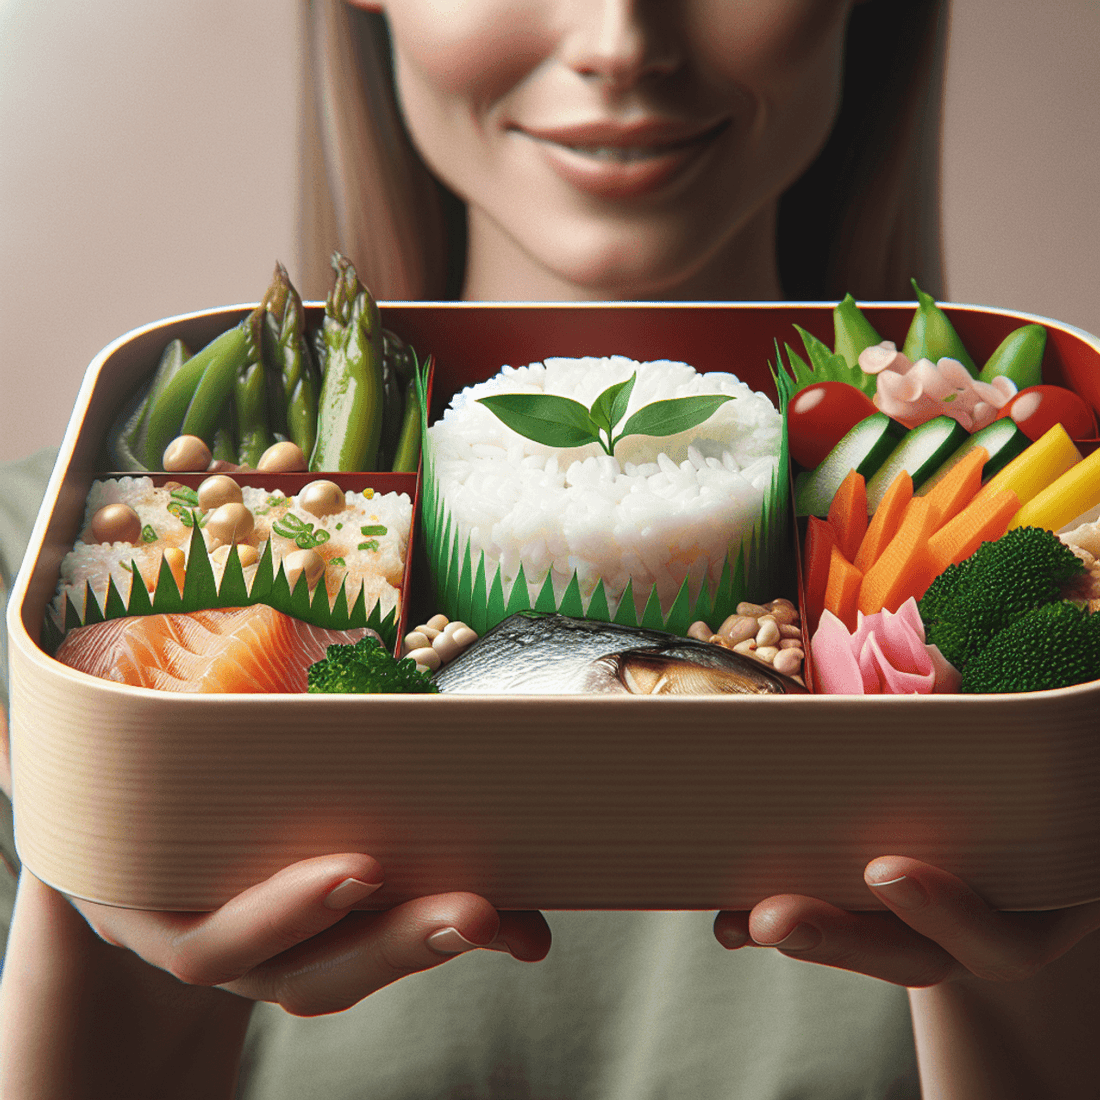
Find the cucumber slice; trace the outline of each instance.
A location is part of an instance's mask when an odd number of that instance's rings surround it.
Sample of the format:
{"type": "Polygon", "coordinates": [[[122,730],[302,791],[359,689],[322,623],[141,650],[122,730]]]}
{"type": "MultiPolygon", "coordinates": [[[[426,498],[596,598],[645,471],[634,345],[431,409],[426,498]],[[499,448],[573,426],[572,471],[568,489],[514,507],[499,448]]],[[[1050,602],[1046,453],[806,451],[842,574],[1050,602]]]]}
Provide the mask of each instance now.
{"type": "Polygon", "coordinates": [[[923,483],[970,437],[968,431],[953,418],[941,414],[909,430],[905,437],[867,482],[867,497],[869,513],[873,514],[897,474],[904,470],[910,474],[915,485],[923,483]]]}
{"type": "Polygon", "coordinates": [[[794,485],[797,515],[827,516],[830,504],[844,479],[853,468],[869,479],[908,434],[905,426],[883,413],[875,413],[854,425],[815,469],[799,474],[794,485]]]}
{"type": "Polygon", "coordinates": [[[953,466],[975,447],[985,447],[990,456],[982,469],[982,482],[986,481],[1026,449],[1031,440],[1011,417],[1004,417],[994,421],[973,434],[926,480],[918,485],[915,495],[924,495],[948,473],[953,466]]]}

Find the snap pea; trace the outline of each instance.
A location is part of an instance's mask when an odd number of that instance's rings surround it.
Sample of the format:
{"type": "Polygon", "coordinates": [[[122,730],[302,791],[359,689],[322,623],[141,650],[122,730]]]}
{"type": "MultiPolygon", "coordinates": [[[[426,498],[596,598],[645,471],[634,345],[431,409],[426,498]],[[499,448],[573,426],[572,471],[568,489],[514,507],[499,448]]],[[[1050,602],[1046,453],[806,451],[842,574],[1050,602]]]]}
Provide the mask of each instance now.
{"type": "Polygon", "coordinates": [[[246,340],[246,353],[237,364],[232,390],[238,440],[237,457],[238,464],[256,467],[263,453],[274,442],[268,421],[267,394],[265,371],[261,349],[262,335],[266,310],[261,306],[251,313],[245,324],[246,340]]]}
{"type": "Polygon", "coordinates": [[[1045,327],[1035,323],[1022,326],[1012,331],[998,346],[984,365],[979,375],[980,380],[988,383],[1000,376],[1008,377],[1021,390],[1042,383],[1042,365],[1047,336],[1045,327]]]}
{"type": "Polygon", "coordinates": [[[918,307],[908,331],[902,351],[913,363],[924,357],[935,362],[944,357],[956,359],[964,365],[972,376],[977,376],[978,370],[946,314],[936,303],[933,297],[921,290],[913,278],[912,283],[918,299],[918,307]]]}
{"type": "Polygon", "coordinates": [[[278,263],[270,286],[262,303],[265,311],[261,347],[266,374],[270,425],[273,435],[290,440],[297,444],[305,455],[311,454],[315,442],[319,383],[304,335],[304,307],[282,264],[278,263]]]}
{"type": "Polygon", "coordinates": [[[851,368],[859,368],[859,355],[866,348],[879,344],[882,338],[866,318],[856,303],[850,292],[834,309],[834,353],[842,355],[851,368]]]}
{"type": "Polygon", "coordinates": [[[354,471],[375,469],[381,432],[382,400],[381,360],[382,356],[381,329],[378,307],[370,293],[360,285],[355,269],[346,258],[334,253],[332,263],[337,275],[336,284],[327,299],[323,329],[327,360],[318,405],[317,437],[310,463],[311,471],[354,471]]]}

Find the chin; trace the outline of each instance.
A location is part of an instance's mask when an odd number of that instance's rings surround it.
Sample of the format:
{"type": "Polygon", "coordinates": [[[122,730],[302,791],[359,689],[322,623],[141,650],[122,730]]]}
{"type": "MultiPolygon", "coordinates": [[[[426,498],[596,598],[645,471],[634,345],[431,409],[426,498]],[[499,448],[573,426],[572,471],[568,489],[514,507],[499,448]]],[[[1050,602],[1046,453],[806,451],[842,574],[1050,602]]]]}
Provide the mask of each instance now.
{"type": "MultiPolygon", "coordinates": [[[[679,292],[706,263],[699,246],[658,239],[648,239],[642,234],[633,233],[588,242],[587,247],[576,247],[583,242],[574,238],[569,249],[557,249],[542,261],[562,282],[576,289],[577,296],[595,300],[639,300],[677,297],[679,292]]],[[[559,237],[558,244],[567,243],[559,237]]]]}

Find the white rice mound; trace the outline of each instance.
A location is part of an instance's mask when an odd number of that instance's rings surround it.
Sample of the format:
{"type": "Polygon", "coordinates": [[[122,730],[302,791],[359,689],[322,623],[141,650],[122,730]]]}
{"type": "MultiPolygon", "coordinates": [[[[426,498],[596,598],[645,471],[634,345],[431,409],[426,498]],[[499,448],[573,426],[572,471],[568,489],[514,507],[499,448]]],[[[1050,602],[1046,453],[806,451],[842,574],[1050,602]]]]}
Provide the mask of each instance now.
{"type": "MultiPolygon", "coordinates": [[[[331,602],[343,583],[349,609],[364,586],[366,610],[379,603],[383,618],[399,602],[408,539],[412,521],[412,504],[408,494],[345,491],[346,509],[341,513],[319,518],[300,507],[297,500],[266,489],[242,486],[243,502],[253,514],[255,527],[248,541],[262,558],[268,541],[272,541],[274,572],[285,555],[299,548],[293,540],[272,532],[272,525],[289,512],[329,534],[328,540],[314,547],[326,562],[325,583],[331,602]],[[362,535],[362,527],[386,526],[386,534],[362,535]],[[362,543],[377,543],[376,548],[358,549],[362,543]]],[[[167,509],[172,502],[169,488],[155,488],[149,477],[126,477],[94,481],[87,499],[82,537],[62,561],[59,585],[52,604],[60,624],[63,620],[65,598],[69,599],[83,618],[85,611],[85,583],[89,581],[101,607],[105,604],[110,577],[123,599],[128,601],[132,577],[129,564],[135,562],[150,593],[159,576],[164,549],[177,546],[188,554],[192,530],[167,509]],[[127,503],[156,535],[155,541],[103,543],[86,541],[92,518],[100,507],[114,503],[127,503]]],[[[225,566],[211,560],[216,583],[220,585],[225,566]]],[[[242,571],[250,587],[258,565],[250,565],[242,571]]],[[[208,552],[215,546],[203,528],[208,552]]]]}
{"type": "Polygon", "coordinates": [[[457,527],[460,549],[469,540],[473,561],[484,552],[488,579],[499,565],[506,595],[523,565],[532,604],[550,573],[558,602],[576,570],[585,606],[601,577],[612,613],[631,578],[639,615],[654,584],[666,615],[686,576],[693,601],[706,581],[715,590],[728,553],[735,562],[737,550],[758,523],[778,469],[782,427],[781,416],[771,401],[727,372],[698,373],[688,364],[663,361],[640,363],[617,357],[576,359],[552,358],[520,368],[507,366],[494,378],[457,393],[442,418],[428,430],[439,492],[457,527]],[[498,393],[550,393],[572,398],[589,407],[607,387],[638,373],[623,424],[636,410],[657,400],[705,394],[733,395],[707,421],[681,434],[665,437],[625,436],[610,458],[597,443],[574,449],[553,448],[529,440],[509,428],[476,399],[498,393]]]}

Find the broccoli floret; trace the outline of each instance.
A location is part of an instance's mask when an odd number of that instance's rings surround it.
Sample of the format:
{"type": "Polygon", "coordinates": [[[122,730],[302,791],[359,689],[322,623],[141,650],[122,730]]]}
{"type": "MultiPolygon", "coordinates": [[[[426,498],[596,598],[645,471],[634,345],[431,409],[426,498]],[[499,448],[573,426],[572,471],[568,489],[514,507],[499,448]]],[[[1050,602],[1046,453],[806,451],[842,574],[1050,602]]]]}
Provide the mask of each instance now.
{"type": "Polygon", "coordinates": [[[1100,614],[1091,614],[1085,609],[1069,601],[1058,601],[1027,612],[998,634],[968,665],[963,676],[961,691],[975,693],[1027,692],[1060,688],[1100,678],[1100,614]]]}
{"type": "Polygon", "coordinates": [[[308,692],[313,693],[434,693],[439,691],[428,673],[420,672],[412,658],[398,659],[388,652],[374,635],[367,635],[353,644],[336,644],[328,646],[326,657],[308,668],[308,692]]]}
{"type": "Polygon", "coordinates": [[[969,663],[1002,631],[1028,612],[1062,598],[1063,590],[1086,571],[1083,562],[1050,531],[1036,527],[1013,528],[998,540],[983,543],[971,557],[949,568],[932,582],[919,605],[928,643],[936,645],[947,660],[964,673],[969,663]]]}

